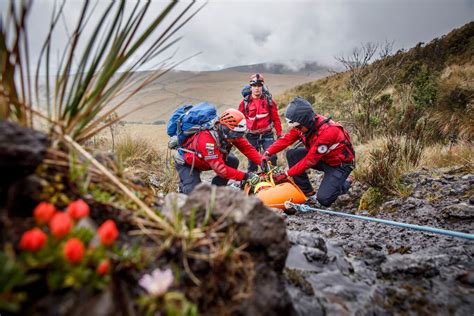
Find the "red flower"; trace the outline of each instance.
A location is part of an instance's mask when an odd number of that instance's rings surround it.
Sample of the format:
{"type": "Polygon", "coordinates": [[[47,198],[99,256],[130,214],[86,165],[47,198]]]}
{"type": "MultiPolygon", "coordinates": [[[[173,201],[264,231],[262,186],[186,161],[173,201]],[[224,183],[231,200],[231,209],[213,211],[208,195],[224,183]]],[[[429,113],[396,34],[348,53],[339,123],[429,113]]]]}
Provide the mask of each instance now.
{"type": "Polygon", "coordinates": [[[100,275],[104,275],[108,273],[110,264],[108,260],[103,260],[105,261],[101,261],[96,270],[96,273],[100,275]]]}
{"type": "Polygon", "coordinates": [[[46,234],[41,230],[38,228],[34,228],[30,230],[25,232],[24,233],[21,238],[20,243],[20,248],[24,250],[34,252],[40,250],[45,245],[47,238],[46,234]]]}
{"type": "Polygon", "coordinates": [[[60,239],[67,235],[71,229],[73,224],[71,219],[69,215],[63,212],[59,212],[54,215],[49,224],[50,229],[53,236],[60,239]]]}
{"type": "Polygon", "coordinates": [[[86,204],[83,200],[79,199],[69,204],[69,205],[66,210],[66,211],[70,216],[72,218],[76,220],[80,219],[80,218],[88,216],[90,212],[90,208],[87,203],[86,204]]]}
{"type": "Polygon", "coordinates": [[[107,246],[111,245],[117,238],[119,234],[115,222],[112,220],[106,220],[98,229],[98,233],[100,237],[101,243],[107,246]]]}
{"type": "Polygon", "coordinates": [[[85,250],[84,247],[83,243],[77,238],[72,238],[66,242],[63,249],[65,258],[71,263],[75,264],[81,261],[84,255],[85,250]]]}
{"type": "Polygon", "coordinates": [[[56,211],[55,206],[49,203],[45,202],[40,202],[35,208],[33,212],[35,218],[36,218],[37,222],[41,224],[45,224],[48,223],[55,213],[56,211]]]}

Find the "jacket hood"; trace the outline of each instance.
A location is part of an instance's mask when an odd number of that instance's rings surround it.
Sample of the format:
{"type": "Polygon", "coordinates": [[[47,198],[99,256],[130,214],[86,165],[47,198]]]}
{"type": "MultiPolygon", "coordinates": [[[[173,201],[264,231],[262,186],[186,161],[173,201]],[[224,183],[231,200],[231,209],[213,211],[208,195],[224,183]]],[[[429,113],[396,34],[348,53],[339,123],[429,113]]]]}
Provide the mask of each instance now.
{"type": "Polygon", "coordinates": [[[315,122],[315,113],[312,108],[311,104],[305,99],[301,97],[296,97],[289,103],[287,108],[285,112],[285,117],[290,120],[296,122],[300,123],[301,125],[310,129],[314,126],[315,122]]]}

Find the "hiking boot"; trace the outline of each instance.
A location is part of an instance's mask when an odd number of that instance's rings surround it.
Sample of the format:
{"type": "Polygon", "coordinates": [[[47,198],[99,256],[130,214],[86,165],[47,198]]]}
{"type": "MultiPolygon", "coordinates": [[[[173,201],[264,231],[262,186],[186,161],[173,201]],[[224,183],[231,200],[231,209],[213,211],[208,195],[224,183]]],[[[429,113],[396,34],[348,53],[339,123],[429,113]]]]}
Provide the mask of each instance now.
{"type": "Polygon", "coordinates": [[[317,200],[317,196],[315,192],[313,195],[307,196],[307,199],[305,203],[304,204],[309,206],[320,207],[320,205],[318,201],[317,200]]]}
{"type": "Polygon", "coordinates": [[[349,175],[347,179],[345,180],[350,183],[351,186],[354,182],[355,180],[355,177],[352,175],[349,175]]]}
{"type": "Polygon", "coordinates": [[[294,215],[298,212],[297,211],[295,208],[291,207],[292,208],[284,209],[283,210],[284,214],[289,215],[294,215]]]}

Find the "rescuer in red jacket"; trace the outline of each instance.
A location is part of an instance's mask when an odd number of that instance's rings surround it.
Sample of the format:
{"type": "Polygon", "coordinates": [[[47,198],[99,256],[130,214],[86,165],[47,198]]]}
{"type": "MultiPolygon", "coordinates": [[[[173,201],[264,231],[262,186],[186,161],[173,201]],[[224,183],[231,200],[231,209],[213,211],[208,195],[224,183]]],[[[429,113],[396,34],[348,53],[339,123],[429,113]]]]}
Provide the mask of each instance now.
{"type": "Polygon", "coordinates": [[[244,115],[236,109],[227,109],[220,117],[213,129],[201,131],[191,136],[185,140],[180,150],[184,152],[183,158],[178,154],[175,160],[175,165],[180,178],[179,189],[181,193],[189,194],[201,181],[200,176],[201,171],[213,170],[216,174],[211,183],[218,186],[226,186],[230,178],[238,181],[245,180],[252,184],[256,184],[259,180],[259,176],[253,173],[246,173],[237,169],[239,164],[238,158],[230,152],[233,146],[237,147],[246,157],[255,163],[259,164],[261,160],[261,155],[248,142],[244,137],[246,129],[246,121],[244,115]]]}
{"type": "MultiPolygon", "coordinates": [[[[250,144],[255,147],[257,151],[264,152],[275,140],[273,130],[274,128],[278,139],[282,134],[281,122],[278,113],[277,106],[270,94],[265,92],[264,81],[263,75],[257,73],[250,77],[251,95],[243,99],[239,106],[239,111],[243,113],[246,119],[248,130],[246,137],[250,144]]],[[[248,168],[248,172],[256,172],[259,166],[249,159],[248,168]]],[[[277,155],[270,158],[273,165],[276,165],[277,155]]]]}
{"type": "Polygon", "coordinates": [[[292,177],[298,186],[309,198],[310,203],[317,201],[324,206],[329,206],[336,200],[338,196],[347,192],[352,182],[347,179],[354,167],[355,153],[348,132],[339,124],[324,116],[315,114],[310,103],[302,97],[297,97],[289,103],[285,113],[285,117],[291,130],[267,149],[262,158],[262,164],[269,160],[271,156],[285,149],[296,141],[301,140],[305,147],[294,148],[287,151],[286,156],[289,167],[285,175],[292,177]],[[305,171],[310,168],[325,172],[324,176],[316,195],[305,171]]]}

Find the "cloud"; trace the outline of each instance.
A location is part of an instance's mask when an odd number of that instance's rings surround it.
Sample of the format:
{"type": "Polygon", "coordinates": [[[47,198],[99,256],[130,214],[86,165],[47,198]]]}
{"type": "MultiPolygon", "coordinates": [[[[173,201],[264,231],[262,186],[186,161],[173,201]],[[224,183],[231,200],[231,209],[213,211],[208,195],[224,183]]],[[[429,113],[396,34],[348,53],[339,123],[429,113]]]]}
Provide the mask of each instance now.
{"type": "MultiPolygon", "coordinates": [[[[473,20],[474,0],[400,0],[396,1],[382,0],[361,0],[353,1],[329,0],[325,1],[311,0],[290,0],[286,1],[270,0],[251,1],[245,0],[211,0],[195,17],[175,35],[184,37],[177,45],[176,60],[183,59],[201,51],[201,54],[182,64],[180,69],[197,70],[214,70],[232,66],[269,62],[277,62],[285,64],[294,69],[301,66],[305,62],[316,62],[333,67],[336,63],[334,57],[349,53],[363,42],[375,42],[394,41],[394,49],[413,47],[418,42],[427,42],[473,20]]],[[[49,20],[54,4],[54,0],[36,1],[30,16],[32,51],[39,51],[42,41],[47,31],[49,20]]],[[[63,22],[55,35],[55,55],[66,42],[80,11],[82,1],[67,1],[63,22]]],[[[93,26],[109,2],[99,1],[89,24],[93,26]]],[[[153,1],[146,20],[151,22],[151,15],[159,12],[165,5],[163,1],[153,1]]],[[[6,12],[7,0],[0,0],[0,12],[6,12]]],[[[183,8],[188,2],[180,2],[178,6],[183,8]]],[[[135,1],[128,1],[127,5],[131,7],[135,1]]],[[[91,32],[90,25],[85,32],[91,32]]],[[[204,2],[198,0],[198,6],[204,2]]]]}
{"type": "Polygon", "coordinates": [[[184,32],[185,39],[178,45],[186,52],[198,49],[204,53],[183,65],[183,68],[206,69],[264,62],[280,62],[290,65],[301,64],[305,61],[314,61],[324,64],[332,65],[336,63],[334,56],[347,54],[362,43],[370,41],[374,42],[395,41],[394,49],[409,48],[421,41],[428,41],[468,22],[473,20],[473,1],[444,1],[436,0],[400,1],[374,0],[372,1],[243,1],[239,2],[213,1],[191,22],[184,32]]]}

